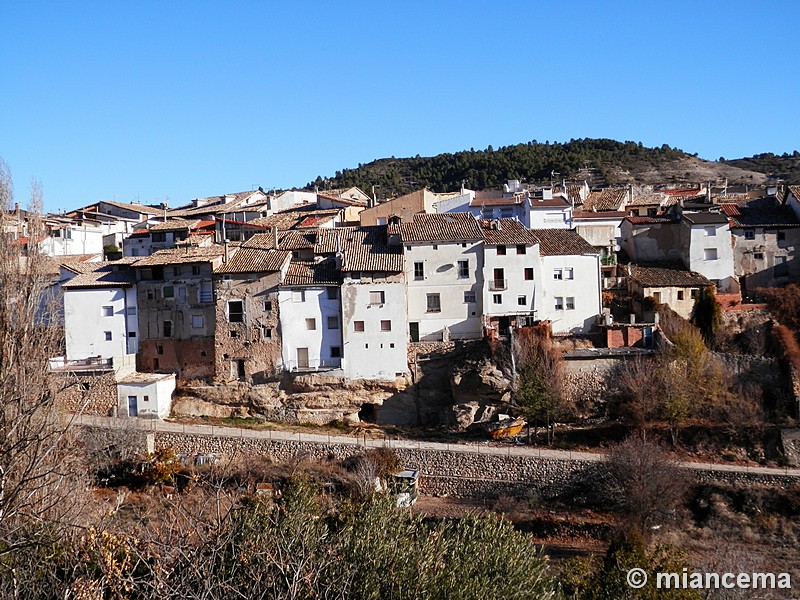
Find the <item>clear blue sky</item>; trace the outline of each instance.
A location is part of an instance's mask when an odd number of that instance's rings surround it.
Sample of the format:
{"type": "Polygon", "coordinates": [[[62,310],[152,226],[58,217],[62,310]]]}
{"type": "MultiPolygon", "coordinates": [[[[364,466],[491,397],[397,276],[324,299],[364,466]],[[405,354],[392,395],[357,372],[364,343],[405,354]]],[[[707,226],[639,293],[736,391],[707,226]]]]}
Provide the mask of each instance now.
{"type": "Polygon", "coordinates": [[[12,169],[18,199],[26,201],[32,176],[41,180],[48,210],[70,209],[102,199],[180,204],[196,197],[263,187],[292,187],[380,157],[426,155],[536,140],[564,141],[581,137],[606,137],[658,146],[665,143],[709,159],[732,158],[763,152],[788,153],[800,146],[798,54],[792,31],[800,16],[800,2],[579,2],[575,1],[519,2],[298,2],[48,2],[0,0],[0,154],[12,169]]]}

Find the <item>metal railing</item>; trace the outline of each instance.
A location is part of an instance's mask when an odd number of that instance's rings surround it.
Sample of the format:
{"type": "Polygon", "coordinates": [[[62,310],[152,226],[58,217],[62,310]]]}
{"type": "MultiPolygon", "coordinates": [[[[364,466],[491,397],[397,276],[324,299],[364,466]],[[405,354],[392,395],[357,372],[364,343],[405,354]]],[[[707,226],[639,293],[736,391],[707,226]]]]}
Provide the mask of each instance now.
{"type": "Polygon", "coordinates": [[[494,279],[489,281],[489,291],[499,291],[507,289],[507,281],[509,280],[503,279],[494,279]]]}

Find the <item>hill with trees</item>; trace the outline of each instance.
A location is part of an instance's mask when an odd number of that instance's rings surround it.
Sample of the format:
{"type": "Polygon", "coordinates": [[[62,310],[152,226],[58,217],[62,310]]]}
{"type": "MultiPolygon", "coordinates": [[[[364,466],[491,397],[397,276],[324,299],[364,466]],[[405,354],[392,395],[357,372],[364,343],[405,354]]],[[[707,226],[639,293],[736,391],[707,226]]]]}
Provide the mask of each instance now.
{"type": "Polygon", "coordinates": [[[472,190],[499,187],[509,179],[543,183],[556,182],[562,178],[586,180],[592,185],[610,185],[672,183],[727,180],[731,184],[737,183],[759,185],[766,181],[766,176],[775,172],[792,174],[792,181],[800,181],[800,172],[783,166],[785,161],[800,159],[779,157],[769,161],[764,158],[710,161],[665,144],[657,148],[650,148],[636,142],[586,138],[562,143],[533,141],[497,148],[490,146],[483,150],[472,149],[430,157],[384,158],[339,171],[332,177],[319,176],[304,189],[328,189],[355,186],[369,192],[372,185],[379,186],[380,196],[402,195],[424,186],[436,192],[456,191],[463,184],[472,190]]]}
{"type": "Polygon", "coordinates": [[[744,158],[727,160],[720,156],[719,162],[724,164],[733,166],[752,171],[761,172],[771,177],[780,179],[790,183],[800,183],[800,153],[796,149],[792,154],[786,153],[779,155],[771,153],[764,153],[744,158]]]}

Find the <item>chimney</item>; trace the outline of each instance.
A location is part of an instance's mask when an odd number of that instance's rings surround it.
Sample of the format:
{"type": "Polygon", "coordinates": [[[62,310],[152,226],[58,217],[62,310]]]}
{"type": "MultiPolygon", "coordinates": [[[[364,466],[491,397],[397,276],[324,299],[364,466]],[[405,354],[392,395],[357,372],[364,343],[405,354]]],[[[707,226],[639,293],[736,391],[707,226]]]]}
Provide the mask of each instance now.
{"type": "Polygon", "coordinates": [[[273,226],[272,228],[273,244],[275,250],[279,250],[279,243],[278,230],[277,226],[273,226]]]}

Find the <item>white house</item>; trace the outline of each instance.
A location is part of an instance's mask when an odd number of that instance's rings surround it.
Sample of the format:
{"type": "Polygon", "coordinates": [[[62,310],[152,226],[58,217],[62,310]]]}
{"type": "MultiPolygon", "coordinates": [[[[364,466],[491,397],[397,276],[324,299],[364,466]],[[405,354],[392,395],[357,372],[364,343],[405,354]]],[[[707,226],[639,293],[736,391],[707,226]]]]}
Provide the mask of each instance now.
{"type": "Polygon", "coordinates": [[[724,292],[738,291],[739,287],[734,277],[733,248],[728,218],[725,214],[718,212],[702,212],[694,213],[684,212],[681,219],[682,261],[689,271],[700,273],[714,283],[719,291],[724,292]]]}
{"type": "Polygon", "coordinates": [[[108,358],[138,353],[138,334],[137,298],[134,274],[129,269],[130,260],[101,263],[69,263],[62,266],[62,276],[71,278],[62,284],[64,303],[64,322],[66,342],[66,359],[70,361],[96,357],[108,358]]]}
{"type": "Polygon", "coordinates": [[[335,259],[331,257],[318,262],[291,262],[278,291],[279,313],[281,333],[283,367],[289,371],[340,368],[342,359],[342,328],[339,274],[336,268],[335,259]]]}
{"type": "Polygon", "coordinates": [[[176,386],[176,374],[142,373],[134,372],[117,379],[118,414],[133,417],[164,419],[169,416],[171,409],[172,395],[176,386]]]}
{"type": "Polygon", "coordinates": [[[559,228],[568,229],[572,228],[572,205],[566,198],[559,194],[554,195],[552,188],[544,188],[528,194],[526,209],[529,215],[523,220],[529,228],[559,228]]]}
{"type": "Polygon", "coordinates": [[[538,241],[533,232],[514,219],[500,219],[502,220],[480,221],[483,237],[483,307],[484,323],[487,328],[504,336],[512,325],[522,326],[536,319],[536,309],[537,287],[541,286],[541,271],[538,241]]]}
{"type": "Polygon", "coordinates": [[[342,326],[344,346],[343,368],[346,378],[353,379],[391,380],[405,375],[408,369],[407,348],[407,308],[402,249],[399,244],[389,245],[386,225],[337,230],[343,280],[341,289],[342,301],[342,326]]]}
{"type": "Polygon", "coordinates": [[[416,214],[412,222],[399,224],[398,231],[404,247],[404,271],[407,284],[409,333],[412,341],[479,338],[482,334],[482,294],[483,254],[482,249],[483,233],[475,217],[468,213],[416,214]]]}
{"type": "Polygon", "coordinates": [[[595,322],[597,315],[602,312],[600,257],[599,251],[593,247],[573,230],[555,229],[537,229],[532,231],[539,241],[539,253],[541,257],[541,282],[539,299],[537,301],[537,315],[538,319],[551,321],[553,333],[587,333],[595,322]]]}
{"type": "Polygon", "coordinates": [[[43,254],[54,257],[70,255],[103,254],[103,238],[107,232],[97,222],[85,221],[81,222],[57,218],[46,218],[45,222],[48,232],[48,236],[40,242],[40,249],[43,254]]]}

